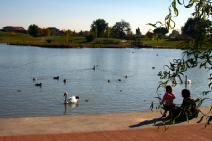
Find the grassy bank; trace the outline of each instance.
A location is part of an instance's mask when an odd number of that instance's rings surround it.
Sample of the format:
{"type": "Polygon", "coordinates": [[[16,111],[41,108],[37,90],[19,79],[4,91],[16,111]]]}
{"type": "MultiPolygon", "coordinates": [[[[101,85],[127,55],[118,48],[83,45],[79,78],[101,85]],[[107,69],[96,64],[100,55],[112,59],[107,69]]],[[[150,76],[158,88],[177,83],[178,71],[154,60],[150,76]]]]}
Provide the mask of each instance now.
{"type": "MultiPolygon", "coordinates": [[[[137,45],[131,40],[125,40],[110,38],[97,38],[95,39],[91,42],[86,42],[86,38],[82,36],[76,36],[72,37],[72,36],[68,37],[64,36],[60,36],[40,37],[33,37],[27,34],[17,33],[0,32],[0,43],[6,43],[12,45],[22,45],[29,46],[27,45],[34,46],[44,47],[55,48],[105,48],[126,48],[137,47],[137,45]]],[[[172,40],[166,39],[154,40],[146,38],[142,38],[144,39],[141,39],[142,44],[138,46],[142,48],[144,47],[147,48],[185,48],[185,45],[183,45],[184,41],[180,40],[172,40]]]]}

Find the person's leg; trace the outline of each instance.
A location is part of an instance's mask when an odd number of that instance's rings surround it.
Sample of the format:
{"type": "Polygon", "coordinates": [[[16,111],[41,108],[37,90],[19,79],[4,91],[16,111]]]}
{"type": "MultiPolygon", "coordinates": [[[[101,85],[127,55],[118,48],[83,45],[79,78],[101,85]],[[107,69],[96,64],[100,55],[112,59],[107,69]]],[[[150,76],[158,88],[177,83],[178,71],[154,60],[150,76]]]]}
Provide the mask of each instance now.
{"type": "Polygon", "coordinates": [[[166,115],[168,111],[169,110],[167,105],[163,105],[164,113],[163,112],[162,117],[166,117],[166,115]]]}

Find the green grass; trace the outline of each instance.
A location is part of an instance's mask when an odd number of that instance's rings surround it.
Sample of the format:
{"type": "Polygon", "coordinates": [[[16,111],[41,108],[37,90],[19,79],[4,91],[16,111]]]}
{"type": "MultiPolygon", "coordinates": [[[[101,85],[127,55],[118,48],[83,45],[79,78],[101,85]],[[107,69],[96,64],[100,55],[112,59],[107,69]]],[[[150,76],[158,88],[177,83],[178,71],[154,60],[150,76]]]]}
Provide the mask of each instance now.
{"type": "MultiPolygon", "coordinates": [[[[82,36],[71,36],[68,38],[65,36],[59,36],[39,37],[33,37],[27,34],[17,33],[0,32],[0,43],[5,43],[17,45],[28,45],[46,47],[90,47],[88,48],[97,47],[116,47],[114,48],[134,47],[135,41],[130,40],[126,41],[126,42],[121,39],[109,38],[97,38],[91,42],[86,42],[86,38],[82,36]]],[[[144,47],[168,48],[185,48],[186,46],[185,41],[181,40],[173,40],[165,39],[155,40],[147,38],[143,38],[140,40],[141,46],[143,43],[144,47]]],[[[211,48],[212,48],[211,44],[207,45],[204,45],[211,48]]]]}
{"type": "Polygon", "coordinates": [[[0,32],[0,42],[13,43],[18,42],[29,43],[33,42],[32,43],[36,42],[39,43],[44,43],[46,42],[47,44],[47,40],[51,40],[51,43],[59,43],[63,44],[70,43],[80,43],[85,42],[85,37],[69,37],[68,41],[67,38],[64,36],[58,36],[42,37],[33,37],[27,34],[17,33],[0,32]]]}
{"type": "Polygon", "coordinates": [[[95,39],[93,39],[95,40],[91,42],[94,44],[117,44],[121,43],[121,39],[107,38],[97,38],[95,39]]]}
{"type": "Polygon", "coordinates": [[[150,46],[157,47],[172,48],[183,48],[186,47],[182,44],[185,42],[181,40],[174,41],[176,40],[163,39],[157,40],[159,41],[155,40],[149,39],[148,40],[144,40],[143,42],[144,46],[150,46]]]}
{"type": "Polygon", "coordinates": [[[28,35],[29,34],[15,33],[1,32],[0,33],[0,42],[9,42],[24,41],[37,41],[41,39],[35,38],[34,38],[28,35]]]}

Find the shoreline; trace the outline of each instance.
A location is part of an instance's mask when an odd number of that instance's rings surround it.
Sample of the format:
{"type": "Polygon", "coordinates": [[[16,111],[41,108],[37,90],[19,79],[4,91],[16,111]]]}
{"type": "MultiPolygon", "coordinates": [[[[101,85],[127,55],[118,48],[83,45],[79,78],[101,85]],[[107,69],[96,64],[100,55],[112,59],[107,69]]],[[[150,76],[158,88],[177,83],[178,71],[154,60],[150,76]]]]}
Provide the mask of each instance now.
{"type": "Polygon", "coordinates": [[[12,45],[17,46],[28,46],[32,47],[49,48],[63,49],[80,48],[133,48],[140,49],[144,48],[153,49],[187,49],[184,47],[173,47],[163,46],[159,46],[145,45],[145,44],[141,46],[128,45],[116,44],[109,44],[111,45],[104,44],[94,44],[90,43],[84,44],[72,44],[68,45],[62,44],[53,44],[43,43],[39,44],[35,43],[13,43],[5,42],[1,42],[1,44],[4,44],[14,46],[12,45]]]}
{"type": "Polygon", "coordinates": [[[115,45],[117,44],[112,45],[98,44],[85,44],[87,45],[80,44],[76,46],[62,45],[48,45],[44,44],[46,45],[30,44],[7,44],[9,45],[24,46],[38,47],[43,48],[51,48],[64,49],[79,48],[133,48],[140,49],[144,48],[153,49],[186,49],[182,47],[182,48],[173,47],[157,46],[150,46],[146,45],[137,47],[138,46],[131,46],[115,45]]]}

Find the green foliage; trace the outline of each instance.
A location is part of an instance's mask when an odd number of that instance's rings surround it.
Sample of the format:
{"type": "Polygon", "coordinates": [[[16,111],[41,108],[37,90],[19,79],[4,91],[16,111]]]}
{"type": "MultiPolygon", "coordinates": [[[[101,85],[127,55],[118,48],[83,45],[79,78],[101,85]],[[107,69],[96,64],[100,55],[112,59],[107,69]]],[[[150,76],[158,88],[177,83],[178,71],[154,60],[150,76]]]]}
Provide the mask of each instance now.
{"type": "Polygon", "coordinates": [[[136,29],[136,38],[141,38],[142,35],[139,27],[136,29]]]}
{"type": "Polygon", "coordinates": [[[104,37],[106,30],[108,26],[108,22],[107,24],[106,21],[103,19],[98,19],[92,23],[91,28],[91,32],[95,33],[96,37],[104,37]]]}
{"type": "Polygon", "coordinates": [[[161,85],[159,86],[163,86],[167,84],[168,83],[172,83],[173,86],[176,86],[177,83],[184,83],[183,80],[184,74],[188,69],[197,67],[205,69],[210,70],[212,66],[212,54],[211,56],[212,50],[210,49],[206,50],[196,51],[189,50],[185,51],[184,54],[183,58],[179,59],[174,59],[169,65],[165,65],[164,70],[160,71],[158,74],[158,76],[164,81],[161,81],[161,85]]]}
{"type": "Polygon", "coordinates": [[[92,34],[90,34],[86,36],[86,42],[92,42],[95,38],[96,37],[92,34]]]}
{"type": "Polygon", "coordinates": [[[137,38],[131,42],[132,45],[138,47],[142,47],[143,46],[143,42],[141,38],[137,38]]]}
{"type": "Polygon", "coordinates": [[[98,44],[119,44],[120,43],[120,39],[106,38],[97,38],[91,43],[98,44]]]}
{"type": "Polygon", "coordinates": [[[31,36],[36,37],[38,37],[39,33],[39,27],[37,25],[33,24],[34,25],[30,25],[28,28],[28,32],[31,36]]]}
{"type": "Polygon", "coordinates": [[[47,43],[51,43],[53,41],[50,39],[46,39],[47,43]]]}
{"type": "Polygon", "coordinates": [[[153,31],[154,33],[159,35],[160,36],[166,36],[164,35],[168,33],[168,32],[167,28],[163,27],[157,27],[159,28],[155,28],[153,31]]]}
{"type": "Polygon", "coordinates": [[[180,34],[177,30],[173,30],[171,34],[168,36],[171,38],[175,38],[175,39],[179,37],[180,35],[180,34]]]}
{"type": "MultiPolygon", "coordinates": [[[[192,39],[192,43],[189,41],[183,44],[188,47],[184,52],[183,58],[177,59],[173,59],[169,64],[164,66],[163,70],[161,70],[158,74],[161,80],[158,88],[163,87],[169,83],[175,86],[179,83],[184,83],[184,74],[188,69],[195,68],[205,69],[210,71],[212,67],[212,46],[211,48],[212,38],[211,18],[212,12],[212,5],[211,0],[172,0],[172,1],[169,7],[169,11],[166,17],[165,16],[165,21],[164,26],[168,29],[174,29],[175,25],[173,18],[179,15],[178,6],[182,5],[186,8],[194,8],[193,14],[194,18],[188,20],[182,30],[183,34],[189,35],[192,39]],[[206,48],[205,45],[210,45],[206,48]]],[[[210,82],[208,83],[209,90],[203,92],[202,96],[206,96],[207,94],[212,92],[212,79],[211,79],[212,73],[209,77],[210,82]]],[[[203,115],[198,122],[201,122],[205,117],[208,125],[212,121],[212,117],[207,114],[203,114],[203,115]]],[[[201,106],[204,101],[209,99],[207,97],[201,99],[199,105],[197,106],[201,106]]],[[[155,27],[158,22],[155,24],[148,24],[155,27]]],[[[189,113],[185,116],[188,117],[189,113]]],[[[163,26],[162,22],[160,26],[163,26]]]]}
{"type": "Polygon", "coordinates": [[[207,38],[207,36],[211,33],[209,32],[211,31],[207,30],[211,28],[212,23],[211,21],[199,18],[189,18],[185,24],[183,28],[182,26],[182,34],[186,35],[190,37],[195,41],[195,45],[198,46],[200,45],[198,44],[202,44],[201,42],[206,40],[203,40],[207,38]]]}
{"type": "Polygon", "coordinates": [[[129,23],[124,21],[125,20],[121,20],[123,21],[117,22],[116,23],[112,28],[111,30],[113,37],[123,39],[125,39],[130,32],[131,34],[131,30],[130,25],[129,23]]]}

